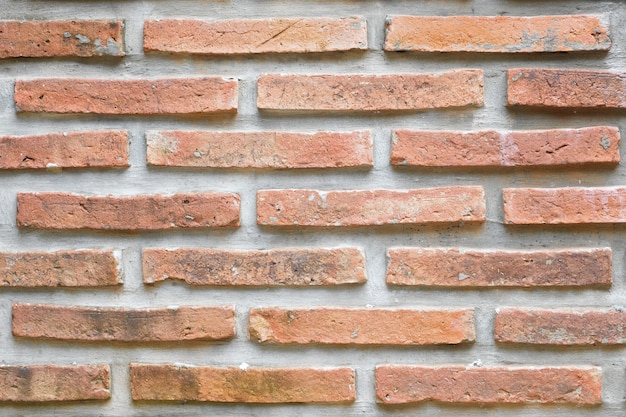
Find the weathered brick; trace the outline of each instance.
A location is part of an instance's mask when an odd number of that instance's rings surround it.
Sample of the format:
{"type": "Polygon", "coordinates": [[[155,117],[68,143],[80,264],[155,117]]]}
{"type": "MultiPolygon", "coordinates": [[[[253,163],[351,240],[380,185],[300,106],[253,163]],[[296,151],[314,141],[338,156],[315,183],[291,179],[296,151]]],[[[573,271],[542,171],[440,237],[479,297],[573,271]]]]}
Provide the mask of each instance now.
{"type": "Polygon", "coordinates": [[[262,343],[310,344],[369,345],[414,345],[457,344],[475,341],[474,313],[472,309],[458,310],[430,310],[322,308],[302,309],[258,308],[250,310],[249,325],[250,338],[262,343]]]}
{"type": "Polygon", "coordinates": [[[356,74],[348,75],[302,75],[268,74],[262,75],[258,81],[258,92],[257,105],[258,109],[275,110],[360,111],[400,111],[483,105],[483,72],[479,70],[459,70],[436,74],[401,74],[379,75],[356,74]]]}
{"type": "Polygon", "coordinates": [[[594,108],[626,108],[626,84],[624,80],[626,74],[617,72],[557,69],[541,69],[527,68],[525,69],[509,69],[508,74],[508,104],[512,106],[520,106],[594,108]]]}
{"type": "Polygon", "coordinates": [[[543,166],[574,165],[607,163],[616,164],[620,161],[619,149],[620,145],[620,134],[617,128],[600,126],[577,129],[538,130],[501,132],[492,130],[470,132],[394,130],[391,157],[391,164],[398,165],[432,167],[543,166]]]}
{"type": "Polygon", "coordinates": [[[473,250],[450,248],[393,248],[388,251],[390,262],[387,272],[387,284],[406,285],[452,287],[524,287],[612,285],[612,257],[610,248],[594,249],[535,251],[507,251],[473,250]]]}
{"type": "Polygon", "coordinates": [[[84,57],[110,55],[109,56],[124,56],[123,20],[68,20],[66,21],[0,21],[0,58],[37,57],[52,57],[73,56],[84,57]]]}
{"type": "Polygon", "coordinates": [[[82,79],[58,78],[27,80],[17,80],[15,84],[15,102],[17,111],[24,112],[78,113],[87,113],[119,115],[193,114],[223,112],[233,112],[237,110],[238,96],[238,80],[216,77],[205,77],[203,78],[182,78],[147,80],[82,79]]]}
{"type": "Polygon", "coordinates": [[[604,187],[600,188],[586,187],[569,187],[567,188],[512,188],[503,190],[505,223],[510,224],[571,224],[594,223],[626,223],[626,217],[623,213],[626,207],[626,187],[604,187]]]}
{"type": "Polygon", "coordinates": [[[75,168],[98,167],[129,167],[128,154],[128,131],[94,131],[92,132],[77,132],[24,136],[0,136],[0,169],[75,168]]]}
{"type": "Polygon", "coordinates": [[[540,309],[501,308],[497,310],[494,333],[496,342],[505,343],[544,344],[559,345],[621,345],[626,343],[626,313],[622,311],[603,309],[562,309],[558,310],[540,309]]]}
{"type": "Polygon", "coordinates": [[[161,308],[136,309],[48,305],[42,304],[18,304],[12,306],[13,319],[12,323],[13,335],[19,337],[83,341],[155,342],[170,342],[192,340],[206,340],[211,341],[228,339],[234,337],[234,307],[195,307],[189,306],[161,308]]]}
{"type": "Polygon", "coordinates": [[[224,54],[297,53],[360,50],[367,49],[367,25],[364,17],[350,17],[346,18],[278,18],[258,20],[242,19],[207,21],[175,19],[149,20],[144,23],[144,51],[148,52],[152,51],[200,54],[224,54]]]}
{"type": "Polygon", "coordinates": [[[281,226],[357,226],[403,224],[447,223],[466,222],[483,222],[485,218],[485,196],[482,187],[471,187],[454,186],[450,187],[404,190],[369,190],[347,191],[287,190],[262,190],[257,192],[257,222],[262,225],[281,226]]]}
{"type": "Polygon", "coordinates": [[[438,367],[416,366],[386,365],[376,367],[376,389],[378,400],[386,404],[404,404],[431,400],[440,402],[453,403],[566,403],[582,405],[600,404],[602,400],[602,377],[600,368],[592,367],[489,367],[443,366],[438,367]]]}
{"type": "Polygon", "coordinates": [[[346,403],[355,401],[355,371],[349,368],[331,368],[325,369],[303,368],[254,368],[194,366],[167,364],[143,364],[131,363],[130,368],[131,392],[132,400],[167,401],[242,402],[247,403],[346,403]]]}
{"type": "Polygon", "coordinates": [[[457,52],[482,52],[495,53],[562,52],[608,50],[611,45],[608,29],[597,16],[579,15],[568,15],[564,16],[535,16],[531,17],[509,16],[393,16],[387,17],[387,28],[384,49],[388,51],[457,52]]]}
{"type": "Polygon", "coordinates": [[[17,226],[48,229],[97,229],[134,231],[182,228],[239,227],[240,198],[237,194],[213,192],[164,195],[103,196],[86,196],[61,192],[50,192],[46,193],[18,193],[17,226]]]}
{"type": "Polygon", "coordinates": [[[169,279],[180,279],[191,285],[224,286],[320,286],[364,283],[366,279],[364,254],[357,248],[317,249],[297,248],[266,250],[230,250],[190,248],[184,249],[154,249],[143,249],[143,279],[145,283],[152,283],[169,279]]]}
{"type": "Polygon", "coordinates": [[[110,366],[105,364],[95,365],[61,366],[48,364],[44,365],[24,365],[20,366],[0,365],[0,401],[11,402],[38,402],[91,400],[106,400],[110,398],[110,366]]]}
{"type": "Polygon", "coordinates": [[[119,254],[113,251],[93,250],[83,250],[81,251],[34,252],[13,253],[0,252],[0,287],[92,287],[120,285],[123,281],[118,261],[119,254]]]}
{"type": "Polygon", "coordinates": [[[297,168],[371,167],[373,163],[373,147],[371,133],[367,131],[341,132],[294,133],[286,132],[228,132],[206,131],[161,131],[147,133],[147,160],[149,165],[166,166],[232,168],[272,168],[276,169],[297,168]]]}

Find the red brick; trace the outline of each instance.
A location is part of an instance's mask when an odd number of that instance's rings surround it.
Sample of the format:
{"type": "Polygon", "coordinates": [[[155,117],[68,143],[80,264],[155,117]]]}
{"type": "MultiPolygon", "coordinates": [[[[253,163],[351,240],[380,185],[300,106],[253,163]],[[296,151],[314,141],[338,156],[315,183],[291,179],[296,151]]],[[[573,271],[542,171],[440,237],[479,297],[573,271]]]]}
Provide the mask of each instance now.
{"type": "Polygon", "coordinates": [[[612,257],[610,248],[583,250],[517,251],[497,251],[485,250],[481,251],[451,248],[395,248],[388,251],[390,262],[387,272],[387,283],[395,285],[435,286],[440,287],[522,287],[583,286],[596,285],[609,286],[612,282],[612,257]]]}
{"type": "Polygon", "coordinates": [[[581,187],[569,187],[567,188],[512,188],[503,190],[504,202],[505,223],[510,224],[571,224],[594,223],[626,223],[624,212],[626,208],[626,187],[607,187],[603,188],[581,187]]]}
{"type": "Polygon", "coordinates": [[[310,368],[253,368],[194,366],[167,364],[143,364],[131,363],[130,369],[131,391],[132,399],[136,401],[144,400],[151,401],[195,401],[218,402],[269,403],[346,403],[355,401],[355,371],[349,368],[314,369],[310,368]]]}
{"type": "Polygon", "coordinates": [[[166,166],[232,168],[272,168],[276,169],[297,168],[371,167],[373,163],[373,147],[371,133],[367,131],[343,132],[292,133],[288,132],[228,132],[206,131],[162,131],[147,133],[147,160],[149,165],[166,166]]]}
{"type": "Polygon", "coordinates": [[[387,29],[384,49],[388,51],[457,52],[516,53],[541,52],[559,52],[609,50],[611,43],[607,27],[602,24],[597,16],[576,15],[535,17],[506,16],[390,16],[387,20],[387,29]]]}
{"type": "Polygon", "coordinates": [[[385,365],[376,367],[376,390],[378,399],[385,404],[405,404],[431,400],[439,402],[452,403],[567,403],[581,405],[591,405],[600,404],[602,400],[602,378],[600,368],[592,367],[491,367],[487,368],[459,366],[442,366],[438,367],[385,365]]]}
{"type": "Polygon", "coordinates": [[[497,310],[495,325],[495,341],[503,343],[544,344],[557,345],[621,345],[626,343],[626,313],[622,311],[602,309],[566,309],[558,310],[506,308],[497,310]]]}
{"type": "Polygon", "coordinates": [[[123,20],[68,20],[66,21],[0,21],[0,58],[35,57],[53,57],[72,56],[85,57],[109,55],[124,56],[123,20]]]}
{"type": "Polygon", "coordinates": [[[262,343],[321,344],[356,345],[414,345],[457,344],[475,341],[474,313],[472,309],[458,310],[429,310],[321,308],[301,309],[259,308],[250,310],[249,325],[250,338],[262,343]]]}
{"type": "Polygon", "coordinates": [[[60,193],[18,193],[17,227],[27,227],[49,229],[97,229],[135,231],[181,228],[239,227],[239,215],[240,199],[237,194],[212,192],[165,195],[103,196],[86,196],[61,192],[60,193]]]}
{"type": "Polygon", "coordinates": [[[242,19],[209,21],[189,20],[149,20],[144,23],[144,50],[148,52],[153,51],[200,54],[222,54],[297,53],[339,51],[358,49],[362,50],[367,49],[367,24],[363,17],[343,18],[278,18],[259,20],[242,19]]]}
{"type": "Polygon", "coordinates": [[[320,286],[351,284],[361,284],[366,281],[365,268],[365,258],[362,252],[356,248],[317,249],[297,248],[266,250],[255,250],[185,249],[155,249],[143,250],[143,278],[145,283],[152,283],[169,279],[180,279],[191,285],[222,286],[320,286]]]}
{"type": "Polygon", "coordinates": [[[542,166],[574,165],[607,163],[616,164],[620,161],[619,149],[620,145],[620,136],[618,128],[601,126],[576,129],[562,129],[500,132],[492,130],[470,132],[393,130],[393,141],[391,159],[393,165],[433,167],[542,166]]]}
{"type": "Polygon", "coordinates": [[[95,131],[93,132],[78,132],[25,136],[0,136],[0,169],[75,168],[98,167],[128,167],[128,131],[95,131]]]}
{"type": "Polygon", "coordinates": [[[154,342],[168,342],[194,340],[204,340],[211,341],[233,338],[235,321],[233,307],[191,307],[191,306],[143,309],[67,306],[36,304],[13,304],[12,310],[13,316],[12,324],[13,335],[19,337],[85,341],[154,342]]]}
{"type": "Polygon", "coordinates": [[[13,253],[0,252],[0,287],[92,287],[120,285],[123,281],[118,260],[119,254],[112,251],[96,250],[83,250],[81,251],[34,252],[13,253]]]}
{"type": "Polygon", "coordinates": [[[483,105],[483,72],[479,70],[459,70],[436,74],[401,74],[379,75],[358,74],[346,75],[299,75],[265,74],[258,79],[258,92],[257,105],[259,109],[276,110],[360,111],[399,111],[483,105]]]}
{"type": "Polygon", "coordinates": [[[183,78],[148,80],[80,79],[60,78],[25,80],[17,80],[15,86],[15,102],[17,111],[24,112],[76,113],[88,113],[118,115],[196,114],[222,112],[233,112],[237,110],[238,94],[238,80],[216,77],[205,77],[203,78],[183,78]]]}
{"type": "Polygon", "coordinates": [[[528,68],[526,69],[509,69],[508,74],[508,104],[514,106],[605,108],[626,108],[626,90],[625,73],[600,71],[556,69],[540,69],[528,68]]]}
{"type": "Polygon", "coordinates": [[[452,187],[404,190],[319,191],[315,190],[262,190],[257,193],[257,222],[262,225],[281,226],[357,226],[403,224],[447,223],[466,222],[483,222],[485,218],[485,196],[482,187],[459,187],[452,187]]]}
{"type": "Polygon", "coordinates": [[[24,365],[20,366],[0,365],[0,401],[13,402],[38,402],[92,400],[106,400],[110,398],[110,366],[104,364],[98,365],[61,366],[45,364],[47,365],[24,365]]]}

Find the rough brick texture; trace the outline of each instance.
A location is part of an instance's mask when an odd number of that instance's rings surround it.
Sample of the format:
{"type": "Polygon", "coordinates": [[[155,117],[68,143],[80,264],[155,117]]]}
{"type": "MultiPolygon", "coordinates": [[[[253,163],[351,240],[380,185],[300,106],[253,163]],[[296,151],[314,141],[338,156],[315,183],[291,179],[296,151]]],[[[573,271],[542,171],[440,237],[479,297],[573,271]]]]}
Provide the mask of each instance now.
{"type": "Polygon", "coordinates": [[[467,132],[395,130],[393,134],[393,143],[390,163],[397,165],[428,167],[535,166],[548,166],[598,164],[617,164],[620,160],[619,150],[620,146],[620,136],[618,128],[601,126],[577,129],[534,130],[528,131],[511,131],[507,132],[491,130],[467,132]]]}
{"type": "Polygon", "coordinates": [[[170,342],[194,340],[205,340],[210,341],[228,339],[234,337],[234,309],[230,307],[180,307],[176,306],[165,308],[135,309],[65,306],[37,304],[14,304],[12,310],[13,318],[12,323],[13,335],[19,337],[85,341],[154,342],[170,342]]]}
{"type": "Polygon", "coordinates": [[[495,325],[495,341],[506,343],[544,344],[553,345],[617,345],[626,343],[626,313],[620,310],[580,309],[557,310],[508,308],[497,311],[495,325]]]}
{"type": "Polygon", "coordinates": [[[430,400],[439,402],[460,403],[568,403],[580,405],[600,404],[602,400],[602,382],[600,369],[591,367],[535,367],[531,368],[515,367],[502,367],[476,368],[461,366],[426,367],[420,366],[378,366],[376,370],[376,390],[378,399],[385,404],[403,404],[430,400]]]}
{"type": "Polygon", "coordinates": [[[612,282],[612,260],[610,248],[583,250],[535,251],[496,251],[449,248],[432,249],[428,248],[393,248],[388,251],[390,262],[387,272],[387,284],[445,287],[524,287],[528,288],[558,286],[609,286],[612,282]]]}
{"type": "Polygon", "coordinates": [[[281,132],[227,132],[205,131],[160,131],[147,133],[147,160],[150,165],[165,166],[228,168],[271,168],[275,169],[298,168],[369,167],[373,166],[373,145],[370,131],[301,133],[281,132]]]}
{"type": "Polygon", "coordinates": [[[347,403],[355,400],[355,371],[349,368],[314,369],[310,368],[248,368],[244,369],[231,367],[224,368],[203,366],[197,367],[168,364],[142,364],[132,363],[130,369],[132,400],[171,401],[200,401],[223,402],[268,403],[347,403]]]}
{"type": "Polygon", "coordinates": [[[145,283],[152,283],[169,279],[179,279],[191,285],[224,286],[322,286],[365,283],[366,279],[364,253],[356,248],[316,249],[302,249],[294,248],[257,251],[206,249],[154,249],[143,249],[142,263],[143,267],[143,278],[145,283]]]}
{"type": "Polygon", "coordinates": [[[105,167],[129,167],[128,154],[128,131],[95,131],[93,132],[78,132],[25,136],[0,136],[0,169],[39,169],[105,167]]]}
{"type": "Polygon", "coordinates": [[[490,52],[494,53],[537,52],[558,52],[608,50],[611,45],[608,29],[597,16],[573,15],[564,16],[536,16],[530,17],[506,16],[390,16],[387,20],[387,29],[384,49],[388,51],[457,52],[490,52]]]}
{"type": "Polygon", "coordinates": [[[472,310],[435,310],[377,309],[339,309],[325,308],[303,309],[260,308],[251,310],[249,320],[250,338],[262,343],[290,343],[305,344],[309,343],[351,345],[409,345],[454,344],[475,341],[474,314],[472,310]]]}
{"type": "Polygon", "coordinates": [[[27,80],[17,80],[15,84],[15,104],[18,111],[25,112],[73,113],[89,113],[115,115],[195,114],[225,112],[233,112],[237,110],[238,100],[238,80],[214,77],[186,78],[143,80],[81,79],[58,78],[27,80]]]}
{"type": "Polygon", "coordinates": [[[95,229],[132,231],[183,228],[233,227],[239,225],[239,212],[240,200],[238,195],[227,193],[194,193],[167,195],[110,196],[85,196],[68,193],[19,193],[18,200],[17,223],[19,227],[25,227],[49,229],[95,229]]]}
{"type": "Polygon", "coordinates": [[[441,188],[402,190],[319,191],[315,190],[262,190],[257,193],[257,222],[262,225],[279,226],[360,226],[406,224],[481,222],[485,220],[485,201],[484,190],[480,187],[447,187],[441,188]]]}
{"type": "Polygon", "coordinates": [[[364,17],[350,17],[348,18],[279,18],[260,20],[245,19],[235,20],[202,21],[194,20],[149,20],[144,23],[144,51],[153,51],[200,54],[228,54],[291,53],[342,51],[367,48],[367,25],[364,17]]]}
{"type": "Polygon", "coordinates": [[[346,75],[299,75],[265,74],[258,79],[258,92],[257,105],[259,109],[274,110],[357,111],[401,111],[470,106],[483,106],[483,74],[481,70],[458,70],[438,74],[346,75]]]}

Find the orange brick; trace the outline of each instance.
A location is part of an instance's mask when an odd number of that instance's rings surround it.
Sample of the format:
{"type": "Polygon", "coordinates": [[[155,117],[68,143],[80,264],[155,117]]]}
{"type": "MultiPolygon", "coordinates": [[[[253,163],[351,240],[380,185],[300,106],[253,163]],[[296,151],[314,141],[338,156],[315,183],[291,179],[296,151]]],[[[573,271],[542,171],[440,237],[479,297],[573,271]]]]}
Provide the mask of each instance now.
{"type": "Polygon", "coordinates": [[[321,344],[356,345],[414,345],[456,344],[475,341],[474,310],[428,310],[324,308],[302,309],[258,308],[250,310],[249,325],[250,338],[262,343],[321,344]]]}
{"type": "Polygon", "coordinates": [[[118,260],[119,254],[112,251],[94,250],[85,250],[81,251],[33,252],[16,253],[0,252],[0,287],[92,287],[120,285],[123,281],[118,260]]]}
{"type": "Polygon", "coordinates": [[[259,20],[240,19],[208,21],[190,20],[149,20],[144,23],[144,50],[148,52],[152,51],[200,54],[220,54],[297,53],[360,50],[367,49],[367,24],[363,17],[343,18],[278,18],[259,20]]]}
{"type": "Polygon", "coordinates": [[[608,28],[602,24],[597,16],[574,15],[564,16],[536,16],[530,17],[506,16],[390,16],[387,20],[387,29],[384,49],[388,51],[457,52],[482,52],[495,53],[562,52],[608,50],[611,45],[608,28]]]}
{"type": "Polygon", "coordinates": [[[222,286],[321,286],[348,284],[360,284],[366,282],[364,254],[357,248],[317,249],[297,248],[266,250],[254,250],[186,249],[155,249],[143,249],[143,278],[145,283],[152,283],[169,279],[180,279],[191,285],[222,286]]]}
{"type": "Polygon", "coordinates": [[[71,56],[86,57],[107,55],[112,56],[124,56],[123,20],[68,20],[66,21],[0,21],[0,58],[37,57],[56,57],[71,56]]]}
{"type": "Polygon", "coordinates": [[[196,114],[222,112],[233,112],[237,110],[238,96],[238,80],[216,77],[205,77],[203,78],[184,78],[149,80],[59,79],[17,80],[15,86],[15,103],[18,112],[87,113],[118,115],[196,114]]]}
{"type": "Polygon", "coordinates": [[[257,222],[262,225],[281,226],[357,226],[403,224],[447,223],[468,222],[483,222],[485,218],[485,201],[484,190],[480,187],[446,187],[425,189],[401,190],[320,191],[312,190],[262,190],[257,193],[257,222]]]}
{"type": "Polygon", "coordinates": [[[559,107],[590,108],[625,108],[626,83],[623,81],[626,74],[617,72],[557,69],[540,69],[529,68],[525,69],[509,69],[508,74],[508,105],[515,106],[559,107]]]}
{"type": "Polygon", "coordinates": [[[211,341],[228,339],[234,337],[234,307],[189,307],[191,306],[144,309],[133,309],[94,307],[64,306],[39,304],[12,304],[13,319],[12,323],[13,335],[19,337],[85,341],[154,342],[168,342],[194,340],[204,340],[211,341]]]}
{"type": "Polygon", "coordinates": [[[18,193],[17,227],[27,227],[49,229],[95,229],[132,231],[151,230],[161,230],[177,228],[239,227],[239,215],[240,199],[237,194],[225,193],[191,193],[168,195],[102,196],[86,196],[68,193],[18,193]]]}
{"type": "Polygon", "coordinates": [[[600,126],[577,129],[562,129],[500,132],[492,130],[469,132],[394,130],[391,158],[392,165],[435,167],[528,166],[548,166],[594,164],[606,163],[617,164],[620,160],[619,150],[620,144],[620,134],[617,128],[600,126]]]}
{"type": "Polygon", "coordinates": [[[612,282],[612,260],[610,248],[581,250],[521,251],[495,251],[485,250],[481,251],[451,248],[432,249],[428,248],[395,248],[388,251],[390,262],[387,272],[387,283],[395,285],[435,286],[440,287],[522,287],[583,286],[596,285],[609,286],[612,282]]]}
{"type": "Polygon", "coordinates": [[[13,402],[39,402],[92,400],[106,400],[110,398],[110,366],[105,364],[95,365],[61,366],[48,364],[44,365],[24,365],[20,366],[0,365],[0,401],[13,402]]]}
{"type": "Polygon", "coordinates": [[[205,131],[161,131],[147,133],[147,160],[149,165],[166,166],[232,168],[272,168],[276,169],[297,168],[371,167],[373,163],[373,147],[371,133],[367,131],[341,132],[294,133],[286,132],[227,132],[205,131]]]}
{"type": "Polygon", "coordinates": [[[378,399],[385,404],[400,404],[420,402],[429,400],[448,403],[542,403],[546,404],[559,403],[567,403],[581,405],[596,405],[602,403],[602,378],[600,368],[592,367],[490,367],[442,366],[438,367],[386,365],[376,367],[376,390],[378,399]]]}
{"type": "Polygon", "coordinates": [[[626,223],[626,218],[623,214],[626,207],[626,187],[585,188],[581,187],[570,187],[568,188],[512,188],[503,190],[504,202],[505,223],[510,224],[572,224],[595,223],[626,223]]]}
{"type": "Polygon", "coordinates": [[[513,343],[559,345],[621,345],[626,343],[626,313],[622,311],[602,309],[563,309],[559,310],[506,308],[497,310],[495,325],[495,341],[503,343],[513,343]]]}
{"type": "Polygon", "coordinates": [[[31,169],[54,168],[120,167],[129,167],[128,154],[128,131],[94,131],[92,132],[78,132],[25,136],[0,136],[0,169],[31,169]]]}
{"type": "Polygon", "coordinates": [[[298,75],[266,74],[261,76],[258,81],[257,108],[268,110],[307,110],[330,111],[400,111],[483,105],[483,72],[479,70],[458,70],[437,74],[401,74],[379,75],[354,74],[350,75],[298,75]]]}

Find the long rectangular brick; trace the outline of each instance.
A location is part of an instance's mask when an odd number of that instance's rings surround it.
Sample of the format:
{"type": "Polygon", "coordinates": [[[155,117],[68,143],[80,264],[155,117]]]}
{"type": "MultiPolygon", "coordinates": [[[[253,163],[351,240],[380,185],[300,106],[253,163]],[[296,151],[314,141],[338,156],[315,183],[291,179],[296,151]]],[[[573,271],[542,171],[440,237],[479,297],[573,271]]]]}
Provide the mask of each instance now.
{"type": "Polygon", "coordinates": [[[560,107],[585,108],[626,108],[626,73],[602,71],[555,69],[545,69],[528,68],[524,69],[508,69],[508,105],[515,106],[560,107]]]}
{"type": "Polygon", "coordinates": [[[249,328],[250,338],[261,343],[362,345],[417,345],[458,344],[475,341],[474,311],[470,309],[458,310],[429,310],[317,308],[303,309],[257,308],[250,311],[249,320],[249,328]]]}
{"type": "Polygon", "coordinates": [[[618,310],[600,309],[562,309],[556,310],[542,309],[499,308],[496,314],[494,333],[496,342],[505,343],[540,344],[547,345],[621,345],[626,344],[626,312],[618,310]]]}
{"type": "Polygon", "coordinates": [[[424,366],[385,365],[376,367],[376,392],[379,401],[386,404],[405,404],[432,400],[447,403],[541,403],[545,404],[566,403],[581,405],[596,405],[602,402],[602,380],[601,369],[596,367],[506,367],[424,366]]]}
{"type": "Polygon", "coordinates": [[[257,223],[261,225],[280,226],[357,226],[403,224],[450,223],[465,222],[483,222],[485,218],[485,199],[483,187],[470,186],[454,186],[450,187],[404,190],[368,190],[346,191],[288,190],[262,190],[257,192],[257,223]]]}
{"type": "Polygon", "coordinates": [[[393,130],[392,138],[391,164],[398,165],[428,167],[548,166],[596,164],[617,164],[620,160],[619,150],[620,144],[620,134],[618,128],[604,126],[576,129],[565,129],[518,131],[500,131],[490,130],[470,132],[406,130],[393,130]]]}
{"type": "Polygon", "coordinates": [[[15,84],[15,104],[18,112],[85,113],[117,115],[196,114],[223,112],[236,112],[238,103],[238,80],[219,77],[205,77],[203,78],[181,78],[146,80],[84,79],[58,78],[27,80],[17,80],[15,84]]]}
{"type": "Polygon", "coordinates": [[[128,131],[93,131],[91,132],[75,132],[25,136],[0,136],[0,169],[30,169],[63,168],[112,167],[128,167],[128,131]]]}
{"type": "Polygon", "coordinates": [[[112,56],[124,56],[124,38],[123,34],[124,22],[119,20],[65,20],[63,21],[0,21],[0,58],[37,57],[56,57],[71,56],[86,57],[107,55],[112,56]]]}
{"type": "Polygon", "coordinates": [[[567,188],[511,188],[503,190],[505,223],[510,224],[545,224],[626,223],[624,212],[626,208],[626,187],[569,187],[567,188]]]}
{"type": "Polygon", "coordinates": [[[329,368],[325,369],[305,368],[255,368],[195,366],[168,364],[145,364],[131,363],[130,370],[131,396],[134,401],[183,401],[261,403],[347,403],[355,401],[355,371],[349,368],[329,368]]]}
{"type": "Polygon", "coordinates": [[[0,365],[0,402],[37,402],[93,400],[106,400],[110,398],[111,394],[110,390],[111,382],[109,365],[104,364],[92,365],[61,366],[49,364],[41,364],[37,365],[0,365]]]}
{"type": "Polygon", "coordinates": [[[92,287],[120,285],[123,279],[119,262],[119,252],[109,250],[82,250],[80,251],[33,252],[12,253],[8,252],[0,252],[0,287],[92,287]]]}
{"type": "Polygon", "coordinates": [[[48,192],[46,193],[18,193],[17,226],[24,227],[51,229],[92,229],[133,231],[183,228],[239,227],[240,196],[236,194],[213,192],[164,195],[108,196],[86,196],[62,192],[48,192]]]}
{"type": "Polygon", "coordinates": [[[163,166],[230,168],[271,168],[275,169],[302,168],[370,167],[373,163],[373,143],[370,131],[301,133],[283,132],[228,132],[206,131],[156,131],[146,133],[147,145],[147,160],[150,165],[163,166]]]}
{"type": "Polygon", "coordinates": [[[612,257],[610,248],[590,249],[531,251],[473,250],[450,248],[393,248],[388,250],[390,261],[387,271],[387,283],[394,285],[434,286],[439,287],[524,287],[528,288],[562,286],[610,286],[612,282],[612,257]]]}
{"type": "Polygon", "coordinates": [[[191,285],[220,286],[322,286],[365,283],[366,279],[364,254],[357,248],[337,248],[333,249],[295,248],[264,250],[229,250],[190,248],[178,249],[164,249],[152,248],[143,250],[142,261],[144,283],[152,283],[172,279],[179,279],[191,285]]]}
{"type": "Polygon", "coordinates": [[[12,325],[13,335],[19,337],[82,341],[156,342],[169,342],[193,340],[202,340],[213,341],[233,338],[235,321],[233,306],[213,307],[176,306],[165,308],[131,309],[121,308],[69,306],[17,303],[12,306],[12,325]]]}
{"type": "Polygon", "coordinates": [[[179,53],[228,55],[236,54],[283,53],[301,53],[358,50],[367,49],[367,23],[363,17],[349,17],[347,18],[283,18],[261,19],[241,19],[206,21],[186,19],[172,19],[148,20],[144,22],[144,51],[149,52],[153,51],[179,53]]]}
{"type": "Polygon", "coordinates": [[[437,74],[400,74],[378,75],[359,74],[343,75],[310,75],[266,74],[259,77],[257,107],[266,110],[305,110],[328,111],[401,111],[470,106],[483,106],[483,86],[484,82],[482,70],[458,70],[437,74]]]}
{"type": "Polygon", "coordinates": [[[386,24],[386,37],[384,47],[386,51],[457,52],[518,53],[540,52],[607,51],[611,46],[608,27],[603,24],[598,16],[580,15],[564,15],[562,16],[534,16],[530,17],[514,16],[388,16],[386,24]]]}

